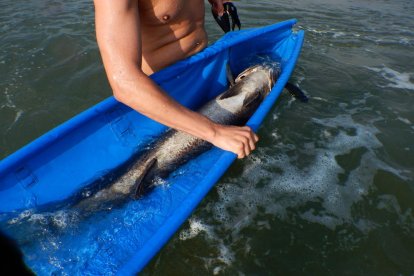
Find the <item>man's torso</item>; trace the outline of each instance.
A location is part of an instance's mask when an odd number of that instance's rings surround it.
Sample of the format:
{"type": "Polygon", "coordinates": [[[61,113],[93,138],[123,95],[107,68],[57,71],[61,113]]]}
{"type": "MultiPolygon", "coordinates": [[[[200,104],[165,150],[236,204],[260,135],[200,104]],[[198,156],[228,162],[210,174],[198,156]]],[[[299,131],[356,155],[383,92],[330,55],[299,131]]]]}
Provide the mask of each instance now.
{"type": "Polygon", "coordinates": [[[204,0],[138,0],[139,4],[139,12],[141,29],[142,51],[142,69],[146,74],[150,74],[159,70],[175,62],[198,52],[207,46],[207,35],[204,29],[204,0]]]}

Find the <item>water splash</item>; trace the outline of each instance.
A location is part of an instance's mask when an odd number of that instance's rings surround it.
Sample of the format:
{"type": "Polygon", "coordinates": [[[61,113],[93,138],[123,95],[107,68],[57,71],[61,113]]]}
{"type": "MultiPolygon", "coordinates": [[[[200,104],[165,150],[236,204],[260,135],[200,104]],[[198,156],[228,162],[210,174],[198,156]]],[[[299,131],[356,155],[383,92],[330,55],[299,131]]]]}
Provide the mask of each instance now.
{"type": "Polygon", "coordinates": [[[385,66],[381,66],[383,67],[365,67],[370,70],[378,73],[386,80],[390,82],[386,85],[382,87],[386,87],[399,88],[401,89],[414,90],[414,82],[410,81],[414,79],[414,73],[403,72],[403,73],[397,71],[385,66]]]}

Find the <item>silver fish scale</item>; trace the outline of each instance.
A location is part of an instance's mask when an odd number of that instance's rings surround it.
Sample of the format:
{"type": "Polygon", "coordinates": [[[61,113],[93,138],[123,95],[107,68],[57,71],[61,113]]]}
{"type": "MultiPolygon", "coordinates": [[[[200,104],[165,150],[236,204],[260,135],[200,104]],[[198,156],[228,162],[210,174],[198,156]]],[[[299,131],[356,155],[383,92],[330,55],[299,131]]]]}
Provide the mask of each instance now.
{"type": "MultiPolygon", "coordinates": [[[[77,206],[96,206],[100,202],[106,202],[115,200],[126,197],[135,191],[137,180],[141,180],[141,184],[150,187],[154,185],[154,178],[162,177],[163,178],[193,157],[211,147],[210,143],[183,132],[172,130],[168,130],[150,150],[137,159],[129,169],[108,187],[85,199],[77,206]],[[152,162],[156,159],[155,163],[152,162]]],[[[254,111],[271,89],[276,77],[273,72],[273,68],[265,66],[254,66],[242,72],[237,78],[235,85],[202,107],[199,112],[217,123],[229,125],[240,125],[245,123],[247,119],[254,111]],[[254,99],[254,104],[250,104],[246,106],[250,99],[254,99]]]]}

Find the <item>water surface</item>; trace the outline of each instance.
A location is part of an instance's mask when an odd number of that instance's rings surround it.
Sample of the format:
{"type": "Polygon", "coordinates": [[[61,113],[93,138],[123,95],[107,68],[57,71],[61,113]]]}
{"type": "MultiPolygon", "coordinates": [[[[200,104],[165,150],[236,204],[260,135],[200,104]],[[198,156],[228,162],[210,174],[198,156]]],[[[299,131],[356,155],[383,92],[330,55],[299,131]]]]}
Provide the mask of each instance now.
{"type": "MultiPolygon", "coordinates": [[[[244,28],[261,26],[292,18],[300,20],[297,27],[306,31],[305,44],[292,79],[310,96],[309,104],[303,104],[284,94],[258,133],[261,138],[258,150],[251,156],[234,164],[180,230],[146,268],[142,274],[227,274],[290,275],[294,274],[409,275],[414,273],[414,103],[414,69],[412,62],[414,47],[414,2],[407,0],[388,1],[284,0],[280,1],[236,1],[244,28]]],[[[111,95],[102,67],[94,36],[93,5],[91,1],[26,1],[24,5],[13,1],[0,0],[0,7],[0,143],[0,159],[5,157],[55,126],[111,95]]],[[[211,42],[221,36],[221,32],[207,10],[206,25],[211,42]]],[[[58,272],[63,268],[57,259],[44,260],[58,272]]],[[[44,248],[58,247],[53,239],[45,239],[44,248]]]]}

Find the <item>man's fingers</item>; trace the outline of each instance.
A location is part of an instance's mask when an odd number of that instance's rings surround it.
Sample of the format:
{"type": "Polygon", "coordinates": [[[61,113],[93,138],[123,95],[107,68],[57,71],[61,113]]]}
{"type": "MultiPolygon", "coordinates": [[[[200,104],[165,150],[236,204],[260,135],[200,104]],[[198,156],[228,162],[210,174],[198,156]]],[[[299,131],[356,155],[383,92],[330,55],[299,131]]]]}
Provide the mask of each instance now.
{"type": "Polygon", "coordinates": [[[250,128],[246,128],[247,132],[248,133],[244,132],[243,135],[243,143],[245,156],[248,156],[255,148],[255,143],[254,134],[251,130],[250,128]]]}
{"type": "Polygon", "coordinates": [[[246,137],[244,137],[243,145],[244,151],[245,156],[248,156],[250,153],[251,152],[249,139],[246,137]]]}
{"type": "Polygon", "coordinates": [[[256,149],[255,144],[258,140],[258,136],[252,131],[250,127],[246,126],[244,127],[247,131],[248,129],[248,138],[247,143],[248,141],[249,150],[250,152],[256,149]]]}
{"type": "Polygon", "coordinates": [[[239,146],[238,150],[236,154],[237,154],[238,159],[241,159],[245,157],[245,154],[244,145],[241,143],[239,146]]]}
{"type": "Polygon", "coordinates": [[[253,132],[251,132],[250,135],[249,144],[250,142],[250,149],[253,151],[256,147],[255,148],[255,143],[256,143],[258,139],[257,135],[253,132]]]}
{"type": "Polygon", "coordinates": [[[252,131],[250,127],[244,126],[245,127],[229,126],[221,126],[218,128],[217,143],[213,143],[213,144],[225,150],[231,151],[236,154],[239,159],[243,158],[249,155],[256,147],[256,143],[258,139],[257,135],[252,131]]]}
{"type": "Polygon", "coordinates": [[[259,141],[259,138],[257,134],[253,132],[255,144],[256,143],[259,141]]]}

